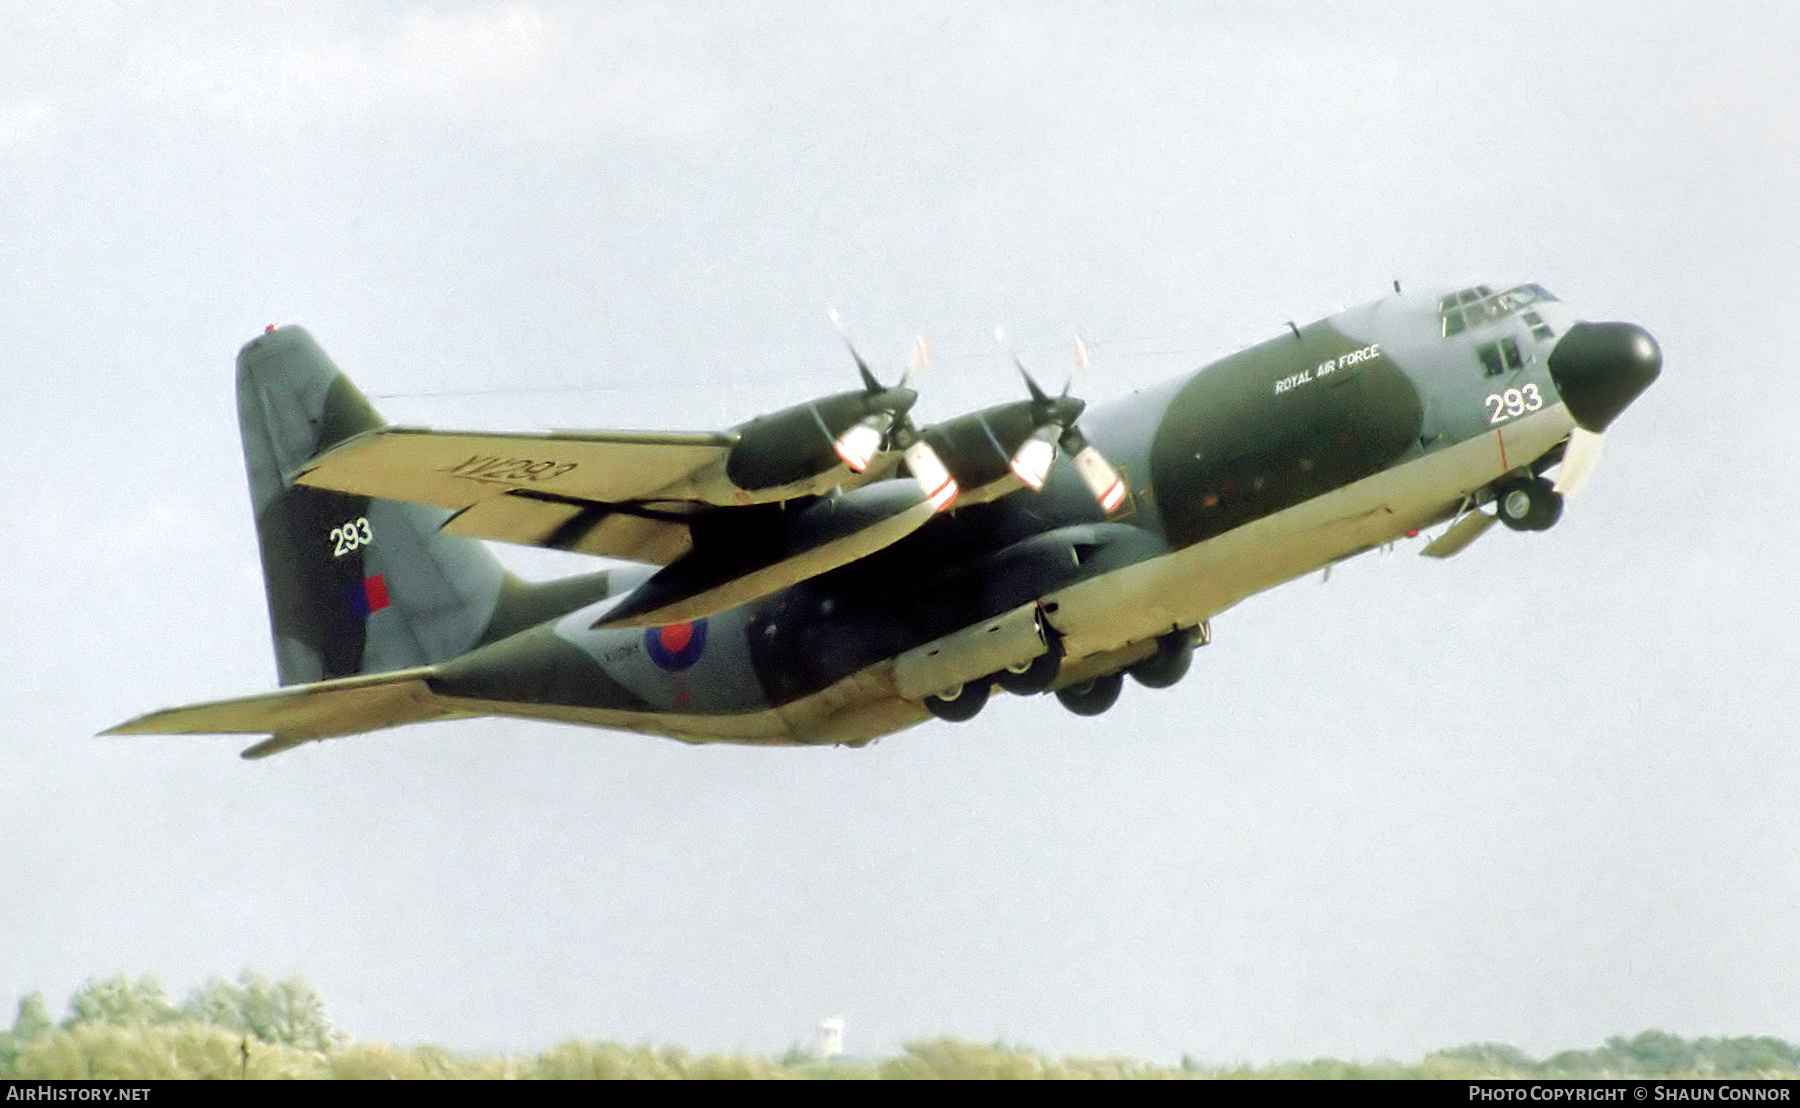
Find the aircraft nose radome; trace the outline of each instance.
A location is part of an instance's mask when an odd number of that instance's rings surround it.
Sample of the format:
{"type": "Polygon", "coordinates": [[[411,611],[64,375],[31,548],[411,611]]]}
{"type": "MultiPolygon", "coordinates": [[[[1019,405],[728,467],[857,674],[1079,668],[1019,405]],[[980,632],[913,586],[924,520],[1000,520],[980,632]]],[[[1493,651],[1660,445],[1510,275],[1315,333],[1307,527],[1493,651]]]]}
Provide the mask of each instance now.
{"type": "Polygon", "coordinates": [[[1600,432],[1659,376],[1662,363],[1661,349],[1649,332],[1634,324],[1618,322],[1591,323],[1584,322],[1573,325],[1556,344],[1548,359],[1549,372],[1571,415],[1583,429],[1600,432]]]}

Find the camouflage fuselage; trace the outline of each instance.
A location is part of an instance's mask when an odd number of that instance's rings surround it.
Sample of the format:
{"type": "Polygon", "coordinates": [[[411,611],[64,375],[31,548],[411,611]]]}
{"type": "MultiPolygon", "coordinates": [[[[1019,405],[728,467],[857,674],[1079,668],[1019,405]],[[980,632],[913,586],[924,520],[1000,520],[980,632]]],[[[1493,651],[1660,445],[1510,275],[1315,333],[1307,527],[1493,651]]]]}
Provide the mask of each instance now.
{"type": "Polygon", "coordinates": [[[430,687],[478,712],[560,720],[704,741],[858,744],[926,717],[923,707],[899,693],[894,658],[1034,601],[1066,652],[1059,685],[1115,671],[1150,654],[1156,636],[1209,619],[1249,595],[1452,517],[1500,477],[1543,464],[1576,424],[1552,376],[1549,354],[1575,322],[1559,301],[1536,299],[1527,325],[1519,312],[1447,324],[1451,298],[1396,295],[1280,335],[1171,382],[1088,412],[1082,428],[1126,477],[1131,495],[1109,518],[1060,458],[1045,488],[955,509],[879,553],[761,599],[693,622],[643,629],[601,627],[623,591],[442,664],[430,687]]]}

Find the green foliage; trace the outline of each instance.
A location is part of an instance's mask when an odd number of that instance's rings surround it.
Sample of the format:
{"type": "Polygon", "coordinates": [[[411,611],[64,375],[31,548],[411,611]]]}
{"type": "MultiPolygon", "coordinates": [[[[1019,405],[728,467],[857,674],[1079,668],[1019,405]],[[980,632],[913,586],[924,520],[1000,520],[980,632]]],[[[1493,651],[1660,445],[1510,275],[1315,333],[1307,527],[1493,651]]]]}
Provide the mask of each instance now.
{"type": "Polygon", "coordinates": [[[55,1027],[41,992],[35,991],[21,998],[11,1033],[20,1047],[55,1027]]]}
{"type": "Polygon", "coordinates": [[[56,1027],[50,1018],[41,992],[33,992],[20,999],[17,1016],[10,1031],[0,1032],[0,1075],[11,1074],[22,1051],[29,1042],[56,1027]]]}
{"type": "Polygon", "coordinates": [[[546,1079],[717,1079],[730,1080],[787,1078],[795,1075],[783,1064],[765,1059],[742,1055],[692,1057],[680,1048],[654,1048],[647,1045],[629,1048],[613,1043],[590,1043],[567,1041],[537,1056],[535,1077],[546,1079]]]}
{"type": "Polygon", "coordinates": [[[881,1062],[875,1074],[883,1079],[1014,1080],[1122,1080],[1171,1079],[1201,1075],[1199,1064],[1186,1058],[1187,1069],[1177,1070],[1129,1059],[1072,1057],[1055,1060],[1029,1049],[1000,1043],[988,1045],[966,1043],[948,1037],[907,1043],[904,1056],[881,1062]]]}
{"type": "Polygon", "coordinates": [[[215,978],[189,996],[181,1012],[197,1021],[244,1033],[263,1042],[293,1046],[322,1052],[331,1046],[332,1034],[320,997],[310,985],[296,977],[274,983],[246,969],[235,983],[215,978]]]}
{"type": "Polygon", "coordinates": [[[505,1059],[469,1061],[434,1045],[405,1050],[381,1044],[346,1043],[324,1056],[324,1076],[333,1079],[380,1079],[425,1080],[498,1078],[518,1075],[506,1072],[505,1059]]]}
{"type": "Polygon", "coordinates": [[[65,1029],[91,1024],[122,1027],[142,1027],[174,1023],[182,1020],[182,1013],[169,1002],[160,984],[151,976],[142,976],[134,983],[123,974],[104,979],[91,979],[70,999],[70,1015],[62,1022],[65,1029]]]}
{"type": "Polygon", "coordinates": [[[1639,1077],[1688,1076],[1714,1078],[1790,1076],[1800,1072],[1800,1048],[1772,1037],[1702,1038],[1691,1042],[1663,1031],[1646,1031],[1629,1040],[1616,1036],[1594,1051],[1564,1051],[1544,1061],[1535,1072],[1545,1076],[1588,1077],[1639,1077]]]}
{"type": "Polygon", "coordinates": [[[1517,1048],[1510,1045],[1490,1042],[1460,1046],[1429,1055],[1425,1063],[1428,1067],[1435,1064],[1450,1071],[1464,1066],[1463,1075],[1471,1069],[1477,1076],[1508,1077],[1532,1074],[1536,1063],[1517,1048]]]}
{"type": "Polygon", "coordinates": [[[225,1030],[192,1023],[127,1026],[89,1021],[44,1034],[26,1045],[16,1063],[14,1077],[34,1079],[88,1080],[151,1078],[237,1078],[241,1071],[240,1038],[225,1030]]]}
{"type": "Polygon", "coordinates": [[[1505,1043],[1475,1043],[1433,1053],[1416,1065],[1319,1059],[1260,1067],[1213,1068],[1183,1054],[1178,1069],[1120,1058],[1050,1058],[1036,1051],[1002,1043],[976,1044],[945,1037],[909,1042],[901,1056],[870,1065],[818,1059],[795,1048],[778,1060],[740,1054],[695,1056],[680,1048],[569,1040],[533,1057],[466,1057],[432,1045],[403,1049],[377,1043],[356,1043],[332,1032],[317,993],[297,977],[273,983],[247,970],[234,982],[213,978],[176,1009],[152,977],[91,979],[70,999],[69,1016],[57,1026],[39,992],[22,997],[10,1032],[0,1031],[0,1077],[31,1079],[253,1078],[368,1079],[977,1079],[1362,1078],[1404,1079],[1549,1078],[1792,1078],[1800,1076],[1800,1047],[1771,1037],[1686,1040],[1661,1030],[1610,1039],[1592,1051],[1564,1051],[1540,1062],[1505,1043]]]}

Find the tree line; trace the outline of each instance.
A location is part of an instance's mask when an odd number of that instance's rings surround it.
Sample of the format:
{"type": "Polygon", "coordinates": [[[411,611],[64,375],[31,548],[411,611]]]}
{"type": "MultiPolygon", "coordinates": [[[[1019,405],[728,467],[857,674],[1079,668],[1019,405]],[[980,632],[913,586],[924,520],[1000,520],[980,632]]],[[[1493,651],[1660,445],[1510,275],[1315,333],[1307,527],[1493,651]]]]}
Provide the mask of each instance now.
{"type": "Polygon", "coordinates": [[[728,1078],[912,1079],[916,1078],[1117,1079],[1270,1078],[1800,1078],[1800,1048],[1774,1037],[1701,1038],[1693,1041],[1660,1030],[1610,1039],[1592,1050],[1568,1050],[1538,1060],[1509,1045],[1486,1042],[1437,1051],[1414,1063],[1313,1060],[1260,1065],[1211,1066],[1186,1055],[1174,1066],[1110,1057],[1053,1057],[1018,1045],[971,1043],[945,1037],[909,1042],[899,1056],[875,1060],[817,1059],[796,1047],[777,1059],[745,1054],[696,1056],[678,1047],[570,1040],[530,1056],[477,1057],[432,1046],[405,1048],[356,1041],[332,1027],[317,991],[298,977],[274,982],[247,970],[235,980],[211,979],[176,1005],[152,976],[92,978],[71,996],[62,1020],[54,1020],[41,992],[23,997],[10,1030],[0,1032],[0,1078],[53,1079],[211,1078],[517,1078],[521,1079],[728,1078]]]}

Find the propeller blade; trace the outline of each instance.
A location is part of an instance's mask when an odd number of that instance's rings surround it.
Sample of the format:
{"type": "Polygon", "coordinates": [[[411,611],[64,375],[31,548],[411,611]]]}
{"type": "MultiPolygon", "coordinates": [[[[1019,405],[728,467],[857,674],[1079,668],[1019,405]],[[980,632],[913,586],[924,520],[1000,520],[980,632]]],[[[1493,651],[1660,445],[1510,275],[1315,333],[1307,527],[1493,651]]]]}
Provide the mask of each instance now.
{"type": "Polygon", "coordinates": [[[960,490],[956,482],[935,450],[922,438],[918,438],[904,450],[903,457],[912,476],[917,480],[935,511],[944,511],[954,502],[960,490]]]}
{"type": "Polygon", "coordinates": [[[837,308],[833,306],[828,308],[828,318],[845,342],[846,346],[856,365],[866,390],[872,395],[882,392],[884,388],[879,382],[856,347],[837,308]]]}
{"type": "Polygon", "coordinates": [[[1028,371],[1019,358],[1015,354],[1014,361],[1027,387],[1035,406],[1039,409],[1047,409],[1051,403],[1051,399],[1042,389],[1028,371]]]}
{"type": "Polygon", "coordinates": [[[1077,378],[1087,367],[1091,361],[1089,348],[1082,336],[1076,335],[1075,348],[1070,370],[1061,393],[1065,397],[1069,395],[1077,378]]]}
{"type": "Polygon", "coordinates": [[[923,334],[916,336],[912,351],[900,383],[901,387],[909,386],[919,373],[923,371],[930,359],[930,346],[923,334]]]}
{"type": "Polygon", "coordinates": [[[1571,433],[1553,489],[1565,497],[1574,495],[1587,483],[1598,461],[1604,441],[1602,434],[1577,427],[1571,433]]]}

